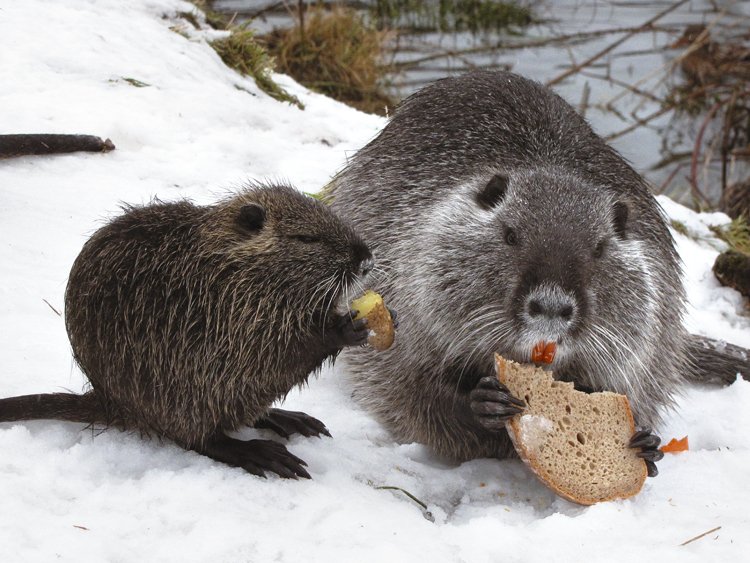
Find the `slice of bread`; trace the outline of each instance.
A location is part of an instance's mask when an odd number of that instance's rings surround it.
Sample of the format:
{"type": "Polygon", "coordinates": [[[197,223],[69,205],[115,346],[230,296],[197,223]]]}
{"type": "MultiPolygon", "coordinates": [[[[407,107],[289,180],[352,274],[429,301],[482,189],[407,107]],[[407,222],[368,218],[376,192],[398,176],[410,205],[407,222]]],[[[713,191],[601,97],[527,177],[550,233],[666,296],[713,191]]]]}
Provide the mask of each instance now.
{"type": "Polygon", "coordinates": [[[627,444],[636,430],[627,398],[623,395],[607,392],[589,394],[575,390],[573,384],[554,380],[551,373],[531,365],[523,365],[507,360],[496,354],[495,358],[498,377],[514,396],[524,400],[527,405],[523,412],[511,418],[506,424],[506,428],[520,457],[546,485],[559,495],[575,503],[586,505],[635,495],[640,491],[647,476],[646,465],[627,444]]]}

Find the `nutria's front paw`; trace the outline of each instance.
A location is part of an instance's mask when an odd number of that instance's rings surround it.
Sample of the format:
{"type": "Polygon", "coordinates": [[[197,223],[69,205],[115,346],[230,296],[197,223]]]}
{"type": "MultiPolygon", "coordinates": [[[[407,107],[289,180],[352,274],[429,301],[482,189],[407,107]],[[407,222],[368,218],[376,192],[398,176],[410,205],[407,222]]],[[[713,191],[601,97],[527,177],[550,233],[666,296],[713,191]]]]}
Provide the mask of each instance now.
{"type": "Polygon", "coordinates": [[[325,435],[330,437],[331,435],[323,422],[303,412],[291,411],[275,408],[271,408],[265,416],[254,423],[253,427],[272,430],[282,437],[287,438],[294,434],[300,434],[306,437],[325,435]]]}
{"type": "Polygon", "coordinates": [[[222,435],[215,438],[198,451],[207,456],[232,466],[240,467],[252,474],[264,477],[266,472],[273,472],[283,478],[296,479],[300,477],[310,479],[310,475],[304,468],[307,464],[301,459],[289,452],[282,444],[269,440],[261,440],[257,439],[246,441],[230,438],[222,435]]]}
{"type": "Polygon", "coordinates": [[[476,421],[487,430],[494,432],[499,432],[505,428],[505,422],[514,415],[521,413],[526,405],[523,401],[512,395],[507,387],[499,382],[495,376],[488,376],[480,379],[475,387],[469,394],[471,411],[476,421]]]}
{"type": "Polygon", "coordinates": [[[637,431],[632,437],[629,443],[629,447],[642,450],[635,455],[645,460],[647,467],[649,477],[654,477],[658,475],[658,470],[656,466],[656,462],[662,459],[664,454],[658,447],[661,441],[660,437],[652,433],[651,428],[645,428],[637,431]]]}
{"type": "Polygon", "coordinates": [[[369,332],[367,326],[367,319],[363,319],[353,320],[356,315],[356,311],[351,311],[343,315],[334,314],[324,333],[325,344],[333,351],[338,351],[347,346],[357,346],[364,345],[367,341],[369,332]]]}

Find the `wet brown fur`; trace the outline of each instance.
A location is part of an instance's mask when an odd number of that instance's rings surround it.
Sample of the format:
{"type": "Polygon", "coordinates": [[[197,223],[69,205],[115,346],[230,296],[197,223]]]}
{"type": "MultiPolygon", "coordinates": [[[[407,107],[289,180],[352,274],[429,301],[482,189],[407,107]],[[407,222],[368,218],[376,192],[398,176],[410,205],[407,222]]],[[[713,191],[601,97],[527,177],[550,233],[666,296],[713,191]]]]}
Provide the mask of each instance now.
{"type": "Polygon", "coordinates": [[[55,418],[113,425],[171,439],[185,448],[203,451],[218,434],[254,423],[266,415],[272,402],[283,397],[341,349],[328,332],[339,297],[354,281],[369,251],[355,233],[320,203],[288,186],[254,186],[211,206],[197,206],[186,201],[125,208],[125,213],[97,231],[87,242],[73,265],[66,292],[66,325],[75,359],[91,383],[91,390],[83,396],[69,394],[41,395],[22,401],[0,400],[0,420],[55,418]],[[263,207],[265,214],[262,229],[246,228],[241,211],[247,204],[263,207]]]}

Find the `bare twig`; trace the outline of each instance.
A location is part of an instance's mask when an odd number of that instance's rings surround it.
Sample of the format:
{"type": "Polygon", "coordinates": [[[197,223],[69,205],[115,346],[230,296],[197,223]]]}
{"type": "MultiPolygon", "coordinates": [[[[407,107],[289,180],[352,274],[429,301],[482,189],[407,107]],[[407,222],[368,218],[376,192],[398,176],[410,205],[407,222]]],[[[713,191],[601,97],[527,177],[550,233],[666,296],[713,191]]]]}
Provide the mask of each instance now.
{"type": "Polygon", "coordinates": [[[251,11],[244,12],[246,11],[235,12],[236,16],[238,14],[249,19],[254,19],[264,15],[269,12],[277,11],[284,6],[284,1],[282,0],[277,2],[274,2],[258,9],[251,11]]]}
{"type": "Polygon", "coordinates": [[[693,195],[698,197],[706,204],[710,206],[710,202],[700,189],[698,183],[697,174],[698,162],[703,138],[706,128],[715,114],[724,103],[723,101],[718,101],[710,108],[703,121],[696,137],[691,160],[690,183],[693,195]]]}
{"type": "Polygon", "coordinates": [[[739,92],[733,90],[732,96],[727,105],[724,118],[723,132],[721,150],[721,194],[719,202],[719,208],[724,210],[726,203],[727,181],[727,173],[728,155],[730,147],[730,142],[729,138],[732,127],[732,119],[739,92]]]}
{"type": "Polygon", "coordinates": [[[579,104],[579,113],[584,117],[585,117],[589,104],[591,89],[587,81],[584,85],[580,103],[579,104]]]}
{"type": "MultiPolygon", "coordinates": [[[[724,11],[719,14],[707,25],[705,29],[688,48],[675,58],[660,66],[644,76],[636,82],[633,86],[638,87],[646,82],[656,76],[661,76],[661,83],[671,70],[679,64],[688,56],[700,48],[708,37],[711,30],[724,16],[726,12],[724,11]]],[[[611,105],[629,93],[626,90],[612,97],[607,103],[611,105]]]]}
{"type": "Polygon", "coordinates": [[[230,30],[234,23],[238,15],[237,12],[234,12],[226,24],[225,27],[226,30],[230,30]]]}
{"type": "Polygon", "coordinates": [[[640,127],[649,123],[655,119],[673,110],[673,107],[663,107],[644,117],[639,119],[631,125],[620,131],[611,134],[605,137],[605,140],[609,142],[625,135],[640,127]]]}
{"type": "Polygon", "coordinates": [[[408,491],[400,487],[394,486],[376,486],[375,489],[378,490],[396,490],[402,492],[415,502],[420,505],[423,509],[427,510],[427,505],[422,501],[418,499],[418,498],[408,491]]]}
{"type": "MultiPolygon", "coordinates": [[[[636,31],[631,31],[579,64],[573,66],[564,72],[546,83],[547,86],[552,86],[584,68],[591,65],[595,61],[601,58],[635,35],[636,31]]],[[[690,0],[680,0],[667,8],[648,20],[639,27],[641,31],[645,30],[650,31],[653,23],[675,10],[690,0]]]]}
{"type": "MultiPolygon", "coordinates": [[[[623,33],[629,33],[634,34],[650,32],[660,29],[656,27],[645,29],[641,26],[634,26],[611,29],[587,31],[539,39],[539,40],[506,42],[499,41],[490,45],[486,45],[460,50],[448,50],[407,61],[402,61],[394,64],[395,70],[407,70],[422,63],[444,58],[493,52],[504,50],[513,50],[542,47],[560,44],[567,44],[577,41],[582,41],[601,36],[623,33]]],[[[432,49],[431,45],[427,47],[432,49]]]]}
{"type": "Polygon", "coordinates": [[[376,486],[375,489],[378,490],[390,490],[399,491],[403,493],[419,505],[423,510],[423,515],[428,521],[434,522],[434,517],[428,509],[427,505],[422,501],[408,491],[400,487],[394,486],[389,486],[376,486]]]}
{"type": "MultiPolygon", "coordinates": [[[[621,87],[635,94],[657,103],[661,104],[664,102],[659,97],[650,92],[638,88],[624,81],[618,79],[608,74],[609,75],[604,76],[582,70],[580,73],[583,76],[603,81],[610,82],[610,83],[621,87]]],[[[609,109],[613,106],[609,103],[605,107],[609,109]]]]}
{"type": "Polygon", "coordinates": [[[46,303],[58,316],[62,316],[60,312],[54,307],[45,299],[42,299],[44,303],[46,303]]]}
{"type": "Polygon", "coordinates": [[[723,526],[718,526],[714,528],[705,532],[686,541],[680,544],[680,546],[684,546],[688,544],[704,537],[708,535],[721,529],[722,527],[723,526]]]}
{"type": "Polygon", "coordinates": [[[684,167],[685,163],[678,163],[674,168],[670,174],[658,188],[656,191],[657,194],[663,194],[669,186],[680,170],[684,167]]]}

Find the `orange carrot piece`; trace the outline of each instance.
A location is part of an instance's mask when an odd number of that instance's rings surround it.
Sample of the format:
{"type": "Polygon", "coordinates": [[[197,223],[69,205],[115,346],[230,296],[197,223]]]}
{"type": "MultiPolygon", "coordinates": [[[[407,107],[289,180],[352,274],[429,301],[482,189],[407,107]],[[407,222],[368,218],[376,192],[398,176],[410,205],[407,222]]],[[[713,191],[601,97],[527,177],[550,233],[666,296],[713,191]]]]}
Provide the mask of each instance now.
{"type": "Polygon", "coordinates": [[[662,452],[669,453],[677,453],[685,451],[688,451],[689,447],[688,442],[688,436],[686,436],[679,440],[674,438],[668,443],[660,448],[662,452]]]}
{"type": "Polygon", "coordinates": [[[532,362],[536,363],[551,364],[554,359],[556,351],[556,342],[549,342],[541,341],[535,345],[532,351],[532,362]]]}

